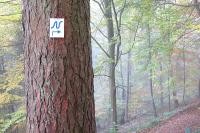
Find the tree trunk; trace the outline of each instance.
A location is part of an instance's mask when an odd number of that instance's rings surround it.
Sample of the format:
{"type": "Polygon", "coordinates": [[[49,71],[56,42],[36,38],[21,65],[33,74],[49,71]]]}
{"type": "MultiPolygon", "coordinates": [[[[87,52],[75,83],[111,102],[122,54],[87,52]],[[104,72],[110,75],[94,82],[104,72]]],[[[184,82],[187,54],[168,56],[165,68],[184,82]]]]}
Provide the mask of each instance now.
{"type": "Polygon", "coordinates": [[[173,92],[174,107],[175,108],[176,108],[180,105],[179,104],[177,96],[177,91],[175,89],[173,92]]]}
{"type": "Polygon", "coordinates": [[[183,61],[184,65],[183,72],[184,70],[183,76],[184,80],[183,83],[184,81],[183,95],[183,102],[185,105],[185,98],[186,84],[186,68],[185,55],[185,45],[184,43],[183,50],[183,61]]]}
{"type": "Polygon", "coordinates": [[[110,75],[109,82],[110,89],[111,93],[110,91],[111,97],[111,102],[112,118],[112,122],[115,126],[116,129],[117,119],[117,111],[116,96],[116,92],[115,75],[115,43],[113,39],[114,35],[114,29],[113,24],[112,13],[111,0],[104,0],[105,8],[105,17],[107,21],[107,30],[108,34],[109,48],[110,63],[109,64],[109,77],[110,75]]]}
{"type": "Polygon", "coordinates": [[[90,13],[89,0],[79,1],[81,0],[48,0],[44,1],[38,0],[31,1],[27,0],[23,0],[23,21],[25,32],[25,77],[26,99],[27,120],[26,125],[26,132],[29,133],[94,133],[96,132],[94,100],[92,60],[91,55],[90,30],[90,13]],[[65,38],[53,39],[49,38],[49,22],[50,18],[65,18],[65,38]]]}
{"type": "Polygon", "coordinates": [[[130,83],[131,69],[131,52],[129,52],[128,55],[127,70],[127,86],[126,101],[126,106],[125,117],[126,119],[124,120],[128,121],[129,116],[128,118],[129,107],[129,103],[130,89],[130,83]]]}
{"type": "Polygon", "coordinates": [[[164,105],[164,103],[163,90],[164,92],[163,87],[163,82],[162,84],[163,81],[162,76],[162,72],[163,70],[161,60],[159,64],[160,64],[160,71],[159,84],[161,93],[160,96],[160,104],[162,108],[164,105]]]}
{"type": "Polygon", "coordinates": [[[169,54],[168,61],[168,73],[167,82],[168,96],[168,110],[170,113],[171,109],[171,97],[170,84],[170,79],[171,75],[170,70],[171,61],[171,57],[169,54]]]}
{"type": "Polygon", "coordinates": [[[200,99],[200,79],[199,79],[198,92],[198,96],[200,99]]]}
{"type": "Polygon", "coordinates": [[[122,58],[121,60],[120,58],[120,74],[121,78],[122,90],[122,99],[124,103],[126,99],[126,93],[124,81],[123,70],[122,58]]]}
{"type": "MultiPolygon", "coordinates": [[[[154,113],[154,116],[157,117],[158,116],[157,113],[156,107],[154,99],[153,84],[153,78],[152,80],[153,76],[153,70],[150,68],[149,74],[150,91],[151,95],[153,109],[154,113]]],[[[147,26],[147,34],[148,38],[149,52],[149,61],[150,67],[151,67],[152,67],[151,64],[152,66],[152,56],[151,47],[152,49],[151,40],[151,32],[149,24],[147,26]]]]}
{"type": "Polygon", "coordinates": [[[123,109],[121,117],[120,124],[124,124],[125,122],[125,118],[126,106],[125,108],[126,104],[126,93],[124,84],[123,69],[122,59],[120,59],[120,72],[121,80],[122,88],[121,86],[122,92],[122,97],[123,109]]]}
{"type": "Polygon", "coordinates": [[[0,59],[0,75],[2,75],[5,71],[5,65],[4,56],[1,56],[0,59]]]}

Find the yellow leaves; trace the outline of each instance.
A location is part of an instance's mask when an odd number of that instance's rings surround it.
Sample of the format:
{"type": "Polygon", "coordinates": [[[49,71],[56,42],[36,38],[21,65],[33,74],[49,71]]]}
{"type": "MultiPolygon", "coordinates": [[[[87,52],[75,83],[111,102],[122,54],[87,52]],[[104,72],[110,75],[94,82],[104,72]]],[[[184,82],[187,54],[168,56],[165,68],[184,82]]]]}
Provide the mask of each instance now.
{"type": "Polygon", "coordinates": [[[15,14],[12,14],[0,16],[0,21],[1,23],[10,22],[19,22],[22,15],[18,13],[13,13],[15,14]]]}
{"type": "Polygon", "coordinates": [[[130,107],[131,109],[136,110],[140,108],[141,107],[144,100],[143,98],[148,96],[148,95],[144,90],[144,88],[139,88],[141,87],[137,88],[131,93],[135,96],[131,99],[130,100],[130,104],[131,102],[130,107]]]}
{"type": "Polygon", "coordinates": [[[190,0],[177,0],[176,3],[183,4],[191,3],[190,2],[190,0]]]}
{"type": "Polygon", "coordinates": [[[3,105],[8,104],[14,101],[18,101],[22,100],[22,97],[16,95],[10,94],[6,92],[7,93],[4,93],[0,94],[0,105],[3,105]]]}
{"type": "Polygon", "coordinates": [[[20,2],[18,1],[9,2],[3,3],[5,1],[0,0],[0,2],[3,2],[1,3],[0,4],[0,21],[2,25],[2,23],[6,24],[11,22],[15,22],[20,20],[21,18],[21,9],[20,2]]]}
{"type": "Polygon", "coordinates": [[[7,53],[11,51],[11,48],[7,47],[3,47],[11,44],[11,41],[13,41],[12,37],[14,37],[16,33],[16,27],[19,27],[19,25],[21,18],[21,10],[20,1],[18,0],[11,1],[7,0],[0,0],[0,56],[5,55],[3,54],[7,53]],[[18,26],[15,25],[19,24],[18,25],[18,26]]]}
{"type": "Polygon", "coordinates": [[[188,28],[195,30],[198,30],[196,31],[200,32],[200,24],[190,24],[189,23],[188,28]]]}

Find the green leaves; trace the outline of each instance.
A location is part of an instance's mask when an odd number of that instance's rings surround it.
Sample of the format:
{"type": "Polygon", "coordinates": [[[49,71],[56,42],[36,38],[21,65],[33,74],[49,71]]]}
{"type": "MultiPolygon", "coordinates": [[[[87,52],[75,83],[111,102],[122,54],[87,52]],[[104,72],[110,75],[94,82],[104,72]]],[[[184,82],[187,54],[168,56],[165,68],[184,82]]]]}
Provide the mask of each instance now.
{"type": "Polygon", "coordinates": [[[0,0],[0,24],[6,24],[10,22],[14,22],[15,23],[20,21],[21,15],[21,9],[20,2],[19,0],[11,1],[4,0],[0,0]]]}
{"type": "Polygon", "coordinates": [[[12,89],[18,88],[20,87],[20,83],[22,82],[24,77],[23,74],[23,61],[19,59],[17,60],[15,61],[17,62],[12,63],[14,62],[10,62],[6,65],[8,66],[12,66],[13,67],[8,67],[7,66],[6,71],[3,76],[4,81],[3,84],[0,84],[0,88],[5,90],[8,91],[12,89]]]}
{"type": "Polygon", "coordinates": [[[25,111],[25,107],[23,106],[21,107],[15,112],[11,114],[10,114],[6,116],[11,118],[9,119],[5,119],[7,120],[0,119],[0,132],[2,132],[2,133],[9,129],[10,127],[14,125],[19,123],[23,124],[23,122],[24,122],[26,118],[25,117],[26,112],[25,111]]]}

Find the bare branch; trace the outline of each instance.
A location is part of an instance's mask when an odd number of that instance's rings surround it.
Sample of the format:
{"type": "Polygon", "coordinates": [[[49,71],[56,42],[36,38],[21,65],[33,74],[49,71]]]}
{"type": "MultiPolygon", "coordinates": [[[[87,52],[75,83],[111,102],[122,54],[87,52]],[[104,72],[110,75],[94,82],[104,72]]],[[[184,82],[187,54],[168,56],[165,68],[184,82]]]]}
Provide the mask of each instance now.
{"type": "Polygon", "coordinates": [[[91,25],[92,23],[98,31],[106,38],[108,39],[108,37],[97,27],[99,26],[94,25],[96,24],[91,21],[91,25]]]}
{"type": "Polygon", "coordinates": [[[132,50],[135,43],[135,41],[137,36],[138,28],[139,30],[140,21],[138,21],[136,29],[134,35],[133,43],[130,49],[126,52],[121,55],[129,54],[127,53],[131,52],[131,50],[132,50]]]}
{"type": "Polygon", "coordinates": [[[105,17],[105,15],[104,8],[103,8],[101,3],[96,0],[93,0],[99,7],[105,17]]]}
{"type": "Polygon", "coordinates": [[[110,58],[110,56],[106,51],[105,49],[104,51],[104,49],[98,41],[92,36],[91,37],[96,43],[99,47],[107,56],[108,57],[110,58]]]}
{"type": "Polygon", "coordinates": [[[200,6],[200,3],[190,4],[181,4],[169,2],[165,2],[158,5],[170,5],[184,7],[191,7],[200,6]]]}
{"type": "Polygon", "coordinates": [[[105,74],[98,74],[93,76],[98,77],[100,77],[101,76],[110,78],[110,76],[105,74]]]}

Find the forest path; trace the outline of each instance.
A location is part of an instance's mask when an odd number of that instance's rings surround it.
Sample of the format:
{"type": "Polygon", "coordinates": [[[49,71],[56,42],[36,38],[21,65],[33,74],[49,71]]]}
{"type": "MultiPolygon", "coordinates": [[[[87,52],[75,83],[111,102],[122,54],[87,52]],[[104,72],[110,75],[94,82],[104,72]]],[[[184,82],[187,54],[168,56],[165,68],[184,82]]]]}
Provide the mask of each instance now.
{"type": "Polygon", "coordinates": [[[162,122],[158,125],[152,128],[146,129],[140,132],[141,133],[200,133],[200,100],[198,99],[197,99],[184,110],[179,112],[170,118],[162,122]]]}

